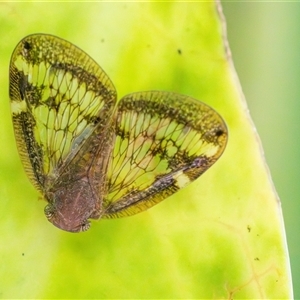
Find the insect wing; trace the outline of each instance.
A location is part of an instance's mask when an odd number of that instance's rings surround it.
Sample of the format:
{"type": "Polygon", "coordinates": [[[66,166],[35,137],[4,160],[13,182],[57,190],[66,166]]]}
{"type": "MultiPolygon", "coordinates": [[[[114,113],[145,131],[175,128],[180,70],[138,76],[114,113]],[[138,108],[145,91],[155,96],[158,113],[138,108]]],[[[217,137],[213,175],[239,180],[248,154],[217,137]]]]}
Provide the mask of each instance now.
{"type": "Polygon", "coordinates": [[[113,84],[97,63],[84,52],[69,42],[50,35],[38,34],[29,36],[20,41],[13,53],[10,64],[10,94],[13,122],[18,148],[25,170],[36,187],[43,192],[48,181],[55,181],[60,175],[68,164],[76,155],[93,132],[96,127],[105,127],[113,114],[116,101],[116,93],[113,84]]]}
{"type": "Polygon", "coordinates": [[[108,170],[108,194],[104,202],[106,209],[106,217],[120,217],[134,214],[149,208],[158,203],[193,181],[209,168],[221,155],[225,148],[227,140],[227,128],[221,117],[210,107],[189,97],[172,93],[154,91],[130,94],[119,101],[116,124],[116,139],[111,161],[108,170]]]}

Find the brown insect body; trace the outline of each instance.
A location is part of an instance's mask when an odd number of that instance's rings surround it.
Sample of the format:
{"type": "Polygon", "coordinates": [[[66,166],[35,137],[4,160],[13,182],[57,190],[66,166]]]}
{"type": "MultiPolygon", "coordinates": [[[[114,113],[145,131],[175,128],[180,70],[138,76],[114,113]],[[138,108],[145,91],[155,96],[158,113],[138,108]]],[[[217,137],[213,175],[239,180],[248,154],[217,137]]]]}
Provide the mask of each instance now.
{"type": "Polygon", "coordinates": [[[46,196],[49,203],[45,208],[45,213],[48,219],[52,224],[61,229],[72,232],[86,231],[89,227],[89,218],[96,219],[100,217],[101,201],[96,193],[91,186],[87,177],[85,177],[61,187],[57,188],[53,193],[49,192],[46,196]]]}
{"type": "MultiPolygon", "coordinates": [[[[97,129],[96,132],[87,140],[86,145],[74,158],[58,178],[55,183],[50,184],[51,188],[45,196],[49,203],[45,209],[46,216],[50,222],[61,229],[72,232],[86,231],[90,226],[88,219],[99,219],[103,213],[103,196],[107,191],[107,181],[106,176],[108,163],[108,159],[111,157],[112,143],[110,139],[104,138],[104,134],[97,134],[97,129]]],[[[108,130],[101,129],[106,133],[106,137],[111,137],[108,130]]]]}

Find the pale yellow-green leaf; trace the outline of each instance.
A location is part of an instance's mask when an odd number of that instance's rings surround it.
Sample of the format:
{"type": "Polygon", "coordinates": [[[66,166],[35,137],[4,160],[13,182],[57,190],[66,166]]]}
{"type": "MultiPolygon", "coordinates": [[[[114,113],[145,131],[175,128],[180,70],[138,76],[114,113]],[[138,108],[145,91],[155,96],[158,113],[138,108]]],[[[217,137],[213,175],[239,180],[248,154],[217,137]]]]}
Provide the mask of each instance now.
{"type": "Polygon", "coordinates": [[[0,298],[220,298],[292,298],[289,261],[280,204],[266,167],[260,144],[243,99],[236,75],[223,43],[224,33],[215,3],[160,2],[42,3],[0,3],[1,32],[0,113],[0,133],[1,137],[0,160],[0,240],[0,298]],[[37,200],[39,196],[26,177],[21,165],[14,140],[10,112],[8,92],[8,68],[10,56],[16,44],[26,35],[38,32],[54,34],[66,39],[83,49],[100,64],[114,82],[120,97],[131,92],[146,90],[166,90],[182,93],[201,100],[210,105],[222,115],[228,125],[229,135],[228,146],[220,160],[193,184],[146,212],[129,218],[93,222],[90,230],[86,233],[72,234],[56,229],[44,217],[43,210],[45,203],[37,200]]]}

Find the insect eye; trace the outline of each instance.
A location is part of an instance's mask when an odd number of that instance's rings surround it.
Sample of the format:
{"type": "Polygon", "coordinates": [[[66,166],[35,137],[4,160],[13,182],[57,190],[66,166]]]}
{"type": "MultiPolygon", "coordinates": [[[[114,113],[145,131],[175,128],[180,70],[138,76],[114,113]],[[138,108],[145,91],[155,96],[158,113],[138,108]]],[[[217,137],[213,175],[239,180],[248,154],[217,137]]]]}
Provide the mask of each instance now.
{"type": "Polygon", "coordinates": [[[91,222],[87,221],[81,225],[81,230],[79,230],[83,232],[86,231],[90,228],[90,223],[91,222]]]}
{"type": "Polygon", "coordinates": [[[54,210],[53,206],[49,205],[47,205],[44,210],[45,215],[49,221],[53,216],[54,214],[54,210]]]}

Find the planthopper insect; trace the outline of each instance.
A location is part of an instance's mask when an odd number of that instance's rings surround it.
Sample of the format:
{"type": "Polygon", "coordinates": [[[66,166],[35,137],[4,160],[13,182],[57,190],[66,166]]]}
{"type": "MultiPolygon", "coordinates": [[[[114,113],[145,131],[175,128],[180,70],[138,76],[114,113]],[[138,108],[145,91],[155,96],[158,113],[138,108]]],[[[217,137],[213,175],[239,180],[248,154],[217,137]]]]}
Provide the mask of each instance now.
{"type": "Polygon", "coordinates": [[[217,161],[225,149],[228,134],[226,126],[220,115],[207,105],[187,96],[169,92],[157,91],[149,91],[133,93],[124,97],[117,103],[116,91],[112,82],[98,64],[83,51],[67,41],[51,35],[43,34],[34,34],[26,37],[17,45],[12,55],[10,65],[10,84],[9,91],[14,129],[19,153],[25,170],[31,181],[48,203],[44,210],[48,220],[60,229],[72,232],[86,231],[90,226],[89,219],[110,218],[128,216],[145,210],[165,199],[197,178],[217,161]]]}

